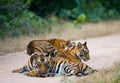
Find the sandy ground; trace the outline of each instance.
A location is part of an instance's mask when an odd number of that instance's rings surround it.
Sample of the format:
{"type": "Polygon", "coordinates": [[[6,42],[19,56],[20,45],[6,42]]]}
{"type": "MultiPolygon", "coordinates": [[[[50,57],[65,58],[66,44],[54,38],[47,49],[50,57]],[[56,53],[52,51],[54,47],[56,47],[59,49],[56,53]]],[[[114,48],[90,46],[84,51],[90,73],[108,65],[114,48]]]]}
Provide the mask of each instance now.
{"type": "MultiPolygon", "coordinates": [[[[120,57],[120,34],[115,35],[105,36],[103,37],[95,38],[83,40],[79,40],[82,42],[87,41],[88,43],[88,47],[90,51],[90,53],[91,59],[89,61],[85,62],[90,65],[90,66],[99,70],[105,68],[107,68],[113,65],[114,65],[114,63],[119,61],[120,57]]],[[[19,52],[2,55],[1,53],[0,58],[0,83],[29,83],[27,82],[31,83],[35,82],[33,83],[65,83],[65,80],[66,79],[61,76],[52,77],[44,78],[30,77],[22,75],[24,74],[11,73],[12,70],[16,68],[21,67],[22,67],[24,63],[25,64],[28,57],[25,51],[23,52],[19,52]],[[62,81],[63,79],[64,81],[62,81]]],[[[74,82],[78,77],[72,76],[70,76],[68,82],[70,79],[70,82],[74,82]]],[[[84,77],[79,77],[81,78],[83,78],[84,77]]]]}

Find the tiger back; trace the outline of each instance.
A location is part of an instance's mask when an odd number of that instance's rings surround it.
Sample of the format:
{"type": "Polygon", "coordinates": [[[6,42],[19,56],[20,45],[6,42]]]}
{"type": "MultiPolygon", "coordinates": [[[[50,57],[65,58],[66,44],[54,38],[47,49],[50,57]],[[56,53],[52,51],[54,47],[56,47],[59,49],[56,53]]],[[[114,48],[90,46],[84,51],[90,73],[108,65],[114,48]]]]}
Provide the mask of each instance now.
{"type": "Polygon", "coordinates": [[[72,46],[72,44],[68,39],[67,41],[60,39],[51,39],[47,40],[34,40],[30,41],[28,45],[27,46],[27,54],[30,55],[36,52],[42,52],[47,53],[53,55],[54,55],[54,53],[61,49],[65,49],[63,48],[72,46]]]}
{"type": "Polygon", "coordinates": [[[54,45],[52,45],[46,40],[32,40],[32,42],[31,40],[27,46],[27,54],[30,55],[31,55],[36,52],[42,52],[50,54],[50,53],[53,54],[54,54],[54,53],[56,49],[52,46],[54,45]]]}
{"type": "Polygon", "coordinates": [[[57,50],[65,49],[67,47],[71,47],[72,46],[72,42],[69,40],[57,39],[51,39],[47,41],[54,46],[57,50]]]}

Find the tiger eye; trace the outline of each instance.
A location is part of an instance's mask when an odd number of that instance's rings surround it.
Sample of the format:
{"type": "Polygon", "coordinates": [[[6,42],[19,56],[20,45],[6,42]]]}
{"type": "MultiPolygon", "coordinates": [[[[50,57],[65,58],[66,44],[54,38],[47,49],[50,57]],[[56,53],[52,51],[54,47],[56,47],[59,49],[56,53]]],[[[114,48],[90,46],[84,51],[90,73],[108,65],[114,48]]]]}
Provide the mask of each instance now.
{"type": "Polygon", "coordinates": [[[41,61],[44,62],[46,60],[42,58],[41,61]]]}
{"type": "Polygon", "coordinates": [[[37,61],[37,64],[40,65],[40,61],[37,61]]]}

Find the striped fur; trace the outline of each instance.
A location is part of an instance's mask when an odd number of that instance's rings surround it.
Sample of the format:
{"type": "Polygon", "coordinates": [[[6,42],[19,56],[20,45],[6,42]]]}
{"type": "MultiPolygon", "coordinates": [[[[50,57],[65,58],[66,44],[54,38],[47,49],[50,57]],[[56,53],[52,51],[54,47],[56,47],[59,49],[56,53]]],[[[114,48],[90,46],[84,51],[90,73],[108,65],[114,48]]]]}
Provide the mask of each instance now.
{"type": "Polygon", "coordinates": [[[27,46],[27,54],[30,55],[31,55],[36,52],[42,52],[50,54],[53,54],[53,56],[56,49],[52,46],[54,45],[51,45],[48,41],[44,40],[32,40],[27,46]]]}
{"type": "Polygon", "coordinates": [[[75,44],[68,48],[64,50],[59,50],[56,54],[56,56],[61,57],[62,57],[71,61],[76,62],[82,62],[81,59],[85,61],[89,60],[90,58],[89,51],[87,47],[86,42],[82,44],[82,43],[79,42],[75,44]]]}
{"type": "Polygon", "coordinates": [[[69,40],[57,39],[51,39],[47,41],[54,46],[57,50],[64,49],[67,47],[71,47],[72,46],[72,42],[69,40]]]}
{"type": "Polygon", "coordinates": [[[56,74],[63,75],[68,75],[66,76],[74,75],[78,76],[91,74],[92,73],[97,70],[93,69],[87,65],[88,64],[78,62],[74,62],[64,59],[60,57],[53,57],[55,58],[50,58],[52,59],[48,62],[50,62],[52,67],[50,68],[52,68],[50,72],[48,73],[52,73],[56,75],[56,74]]]}
{"type": "Polygon", "coordinates": [[[87,46],[87,42],[85,42],[82,44],[81,42],[77,42],[79,43],[75,43],[71,48],[70,46],[67,50],[66,48],[66,52],[72,54],[70,55],[74,55],[79,58],[85,61],[89,60],[90,58],[89,50],[87,46]]]}
{"type": "Polygon", "coordinates": [[[61,49],[65,49],[63,48],[72,46],[72,44],[69,40],[65,41],[67,40],[57,39],[52,39],[48,40],[34,40],[30,41],[28,45],[27,46],[27,54],[30,55],[36,52],[42,52],[47,53],[53,55],[55,55],[56,51],[60,50],[61,49]]]}
{"type": "Polygon", "coordinates": [[[84,63],[70,61],[67,59],[66,59],[59,57],[47,57],[47,60],[45,55],[45,57],[41,57],[39,58],[39,62],[43,62],[44,63],[39,63],[38,67],[34,69],[30,70],[27,72],[25,72],[25,75],[29,76],[40,77],[46,77],[58,75],[62,75],[71,76],[71,75],[80,76],[88,75],[93,73],[98,70],[93,69],[86,64],[84,63]],[[46,61],[48,65],[49,63],[49,67],[48,67],[44,64],[46,64],[46,61]],[[46,72],[43,72],[44,71],[46,72]]]}
{"type": "Polygon", "coordinates": [[[28,76],[37,77],[46,77],[47,74],[50,67],[50,64],[48,63],[49,59],[48,61],[49,57],[46,57],[46,53],[42,53],[38,54],[39,53],[33,53],[28,60],[26,65],[25,65],[21,68],[16,69],[11,72],[16,73],[23,73],[28,76]]]}
{"type": "Polygon", "coordinates": [[[78,58],[80,62],[82,58],[85,62],[86,61],[90,59],[89,50],[87,47],[87,42],[83,43],[83,44],[79,42],[77,43],[72,42],[68,40],[66,41],[67,40],[57,39],[50,39],[48,40],[34,40],[29,43],[27,47],[27,51],[28,55],[30,55],[36,52],[43,52],[49,54],[47,55],[57,56],[55,55],[59,56],[59,55],[63,57],[66,57],[66,54],[69,59],[70,59],[70,58],[74,60],[78,60],[78,58]]]}
{"type": "Polygon", "coordinates": [[[51,56],[46,57],[46,53],[42,53],[38,54],[39,53],[33,53],[28,60],[27,64],[21,68],[14,70],[13,69],[14,74],[16,72],[23,73],[28,76],[37,77],[44,77],[53,76],[57,74],[62,75],[66,75],[68,76],[73,75],[80,76],[90,74],[97,70],[95,70],[88,66],[88,65],[78,61],[73,61],[67,58],[59,57],[55,56],[57,57],[49,57],[51,56]]]}

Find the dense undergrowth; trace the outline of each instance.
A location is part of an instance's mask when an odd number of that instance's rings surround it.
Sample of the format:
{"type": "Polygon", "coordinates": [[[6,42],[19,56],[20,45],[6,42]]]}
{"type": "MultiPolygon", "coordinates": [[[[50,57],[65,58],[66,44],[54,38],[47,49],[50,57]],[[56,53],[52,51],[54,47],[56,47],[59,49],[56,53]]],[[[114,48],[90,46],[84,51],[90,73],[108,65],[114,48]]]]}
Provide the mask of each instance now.
{"type": "Polygon", "coordinates": [[[11,37],[16,37],[21,35],[25,35],[38,34],[50,33],[53,27],[51,26],[53,26],[60,22],[61,19],[69,21],[75,25],[79,23],[90,22],[97,22],[105,20],[110,20],[119,19],[120,15],[120,7],[119,5],[120,1],[118,0],[78,0],[70,0],[72,1],[66,0],[26,0],[1,0],[0,3],[0,38],[11,37]]]}

